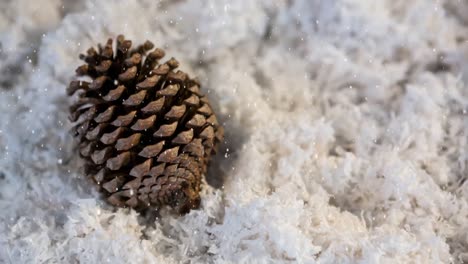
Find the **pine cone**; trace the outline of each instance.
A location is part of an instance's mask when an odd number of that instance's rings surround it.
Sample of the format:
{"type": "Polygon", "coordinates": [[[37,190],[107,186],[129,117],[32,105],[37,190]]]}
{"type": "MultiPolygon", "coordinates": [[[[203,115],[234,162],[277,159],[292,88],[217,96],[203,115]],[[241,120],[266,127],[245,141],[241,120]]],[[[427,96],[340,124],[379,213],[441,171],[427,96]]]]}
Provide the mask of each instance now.
{"type": "Polygon", "coordinates": [[[98,185],[111,204],[121,207],[130,207],[140,210],[153,207],[169,206],[183,213],[199,206],[201,177],[206,171],[210,156],[215,153],[216,145],[223,139],[223,128],[219,125],[206,97],[200,93],[200,83],[181,71],[175,71],[179,64],[174,57],[162,64],[157,63],[164,55],[164,51],[157,48],[152,51],[154,45],[149,41],[131,50],[132,42],[118,35],[115,53],[112,46],[112,39],[108,40],[105,46],[98,45],[98,52],[93,48],[88,49],[87,54],[79,57],[87,63],[76,69],[77,76],[91,76],[92,82],[73,80],[66,91],[70,96],[78,91],[80,97],[70,108],[71,120],[76,123],[74,131],[79,140],[80,154],[86,162],[85,171],[98,185]]]}

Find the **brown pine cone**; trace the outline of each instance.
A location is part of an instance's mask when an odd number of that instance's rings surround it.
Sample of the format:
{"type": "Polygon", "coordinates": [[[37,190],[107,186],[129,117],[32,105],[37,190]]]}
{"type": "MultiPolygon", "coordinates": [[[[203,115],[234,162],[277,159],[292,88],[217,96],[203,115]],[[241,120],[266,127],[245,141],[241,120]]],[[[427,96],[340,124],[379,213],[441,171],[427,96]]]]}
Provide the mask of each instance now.
{"type": "Polygon", "coordinates": [[[201,177],[206,171],[210,156],[215,153],[216,145],[223,139],[223,129],[218,123],[207,98],[200,93],[200,83],[181,71],[175,71],[179,63],[173,58],[160,65],[158,61],[164,56],[164,51],[157,48],[152,50],[154,45],[149,41],[131,50],[132,42],[119,34],[115,52],[112,46],[112,39],[108,40],[105,46],[98,45],[97,51],[93,48],[88,49],[87,54],[79,57],[87,63],[75,69],[78,76],[89,76],[93,81],[73,80],[66,91],[70,96],[78,91],[79,99],[70,108],[71,120],[76,123],[74,130],[79,142],[80,155],[86,160],[86,172],[98,185],[111,204],[122,207],[131,207],[138,210],[154,207],[158,208],[167,205],[183,213],[199,206],[201,177]]]}

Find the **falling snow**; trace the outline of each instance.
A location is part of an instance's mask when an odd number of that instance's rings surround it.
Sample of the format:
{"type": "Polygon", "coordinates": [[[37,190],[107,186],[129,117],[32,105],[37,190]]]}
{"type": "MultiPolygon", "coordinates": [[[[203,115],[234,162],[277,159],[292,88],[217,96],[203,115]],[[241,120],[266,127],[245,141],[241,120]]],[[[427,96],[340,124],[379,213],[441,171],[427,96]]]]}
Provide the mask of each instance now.
{"type": "Polygon", "coordinates": [[[113,0],[107,1],[7,0],[0,3],[0,187],[0,263],[251,263],[468,263],[468,125],[466,113],[468,106],[468,5],[467,1],[319,0],[249,1],[245,0],[195,1],[113,0]],[[139,43],[147,39],[166,50],[166,55],[180,59],[183,70],[199,78],[225,126],[226,138],[208,173],[201,208],[179,218],[164,211],[142,215],[127,209],[114,209],[105,203],[83,175],[83,164],[77,154],[67,118],[69,102],[64,89],[79,64],[78,54],[106,37],[115,38],[120,32],[139,43]]]}

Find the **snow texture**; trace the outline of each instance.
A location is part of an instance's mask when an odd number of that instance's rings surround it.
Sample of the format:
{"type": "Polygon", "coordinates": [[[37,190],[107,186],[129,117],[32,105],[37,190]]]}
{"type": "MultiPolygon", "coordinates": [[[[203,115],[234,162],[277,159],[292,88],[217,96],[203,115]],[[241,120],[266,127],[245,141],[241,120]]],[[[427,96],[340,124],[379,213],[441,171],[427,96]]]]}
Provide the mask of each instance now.
{"type": "Polygon", "coordinates": [[[1,0],[0,5],[0,189],[0,263],[468,263],[468,2],[463,0],[293,0],[121,1],[1,0]],[[180,218],[165,212],[143,215],[127,209],[114,209],[102,201],[83,173],[75,142],[70,134],[65,89],[80,62],[77,54],[120,33],[138,43],[148,39],[182,62],[182,69],[199,78],[226,128],[226,141],[211,166],[203,192],[202,208],[180,218]]]}

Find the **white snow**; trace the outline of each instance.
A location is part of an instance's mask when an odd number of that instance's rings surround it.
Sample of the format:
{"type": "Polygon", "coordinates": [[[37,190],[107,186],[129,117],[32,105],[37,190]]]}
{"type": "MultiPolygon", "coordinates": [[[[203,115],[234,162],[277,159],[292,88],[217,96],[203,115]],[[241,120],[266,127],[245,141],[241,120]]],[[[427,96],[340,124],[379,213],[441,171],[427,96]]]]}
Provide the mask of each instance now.
{"type": "Polygon", "coordinates": [[[378,263],[468,263],[468,2],[453,0],[428,1],[424,0],[294,0],[126,1],[4,0],[0,5],[0,263],[378,263]],[[120,33],[137,43],[150,40],[180,61],[182,69],[199,78],[226,128],[226,141],[213,161],[207,180],[215,186],[204,185],[202,208],[182,217],[174,217],[163,211],[159,217],[141,215],[129,209],[115,210],[100,199],[99,195],[82,175],[82,162],[76,153],[76,144],[69,132],[67,86],[80,62],[77,54],[120,33]],[[447,65],[437,71],[437,62],[447,65]]]}

